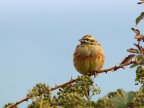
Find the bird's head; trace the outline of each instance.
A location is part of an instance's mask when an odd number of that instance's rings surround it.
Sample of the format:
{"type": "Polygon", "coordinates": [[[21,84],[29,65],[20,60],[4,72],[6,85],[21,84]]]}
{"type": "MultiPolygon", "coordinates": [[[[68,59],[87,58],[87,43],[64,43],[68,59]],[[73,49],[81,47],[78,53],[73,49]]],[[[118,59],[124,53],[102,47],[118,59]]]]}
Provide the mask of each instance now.
{"type": "Polygon", "coordinates": [[[79,41],[82,43],[80,44],[99,44],[95,38],[94,36],[88,34],[88,35],[83,36],[79,41]]]}

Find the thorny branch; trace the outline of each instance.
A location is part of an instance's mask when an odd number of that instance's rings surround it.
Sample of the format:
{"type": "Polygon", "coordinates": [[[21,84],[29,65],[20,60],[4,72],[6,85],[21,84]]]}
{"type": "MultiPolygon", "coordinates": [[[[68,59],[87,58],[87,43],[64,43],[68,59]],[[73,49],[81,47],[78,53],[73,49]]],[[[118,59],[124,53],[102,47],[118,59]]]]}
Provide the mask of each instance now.
{"type": "MultiPolygon", "coordinates": [[[[132,64],[136,64],[136,62],[135,61],[131,61],[131,62],[126,63],[118,65],[119,66],[114,66],[109,68],[100,70],[95,72],[95,74],[89,74],[89,76],[92,76],[96,74],[96,75],[102,73],[106,73],[110,71],[115,71],[121,68],[125,69],[124,68],[124,67],[129,65],[132,64]]],[[[65,86],[70,84],[76,82],[77,79],[72,79],[71,77],[71,80],[67,82],[57,86],[51,88],[51,91],[53,91],[59,88],[65,87],[65,86]]],[[[13,108],[22,103],[29,100],[30,99],[32,98],[30,97],[25,97],[25,98],[7,107],[8,108],[13,108]]]]}

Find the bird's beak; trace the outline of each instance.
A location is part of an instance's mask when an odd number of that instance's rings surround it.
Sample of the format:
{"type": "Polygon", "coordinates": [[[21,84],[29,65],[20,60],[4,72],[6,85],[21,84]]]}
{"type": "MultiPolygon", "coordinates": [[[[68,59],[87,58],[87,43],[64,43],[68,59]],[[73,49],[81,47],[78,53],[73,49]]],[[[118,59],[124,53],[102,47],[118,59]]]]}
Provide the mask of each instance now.
{"type": "Polygon", "coordinates": [[[83,39],[79,39],[80,43],[81,42],[85,41],[83,39]]]}

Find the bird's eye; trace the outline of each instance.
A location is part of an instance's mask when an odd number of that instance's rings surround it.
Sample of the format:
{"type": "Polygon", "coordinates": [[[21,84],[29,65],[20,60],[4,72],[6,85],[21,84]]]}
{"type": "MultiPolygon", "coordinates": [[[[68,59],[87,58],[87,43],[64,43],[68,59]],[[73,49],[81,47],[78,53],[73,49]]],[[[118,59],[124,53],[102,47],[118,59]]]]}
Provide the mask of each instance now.
{"type": "Polygon", "coordinates": [[[95,42],[95,40],[91,40],[91,42],[95,42]]]}
{"type": "Polygon", "coordinates": [[[89,41],[89,39],[84,39],[87,41],[89,41]]]}

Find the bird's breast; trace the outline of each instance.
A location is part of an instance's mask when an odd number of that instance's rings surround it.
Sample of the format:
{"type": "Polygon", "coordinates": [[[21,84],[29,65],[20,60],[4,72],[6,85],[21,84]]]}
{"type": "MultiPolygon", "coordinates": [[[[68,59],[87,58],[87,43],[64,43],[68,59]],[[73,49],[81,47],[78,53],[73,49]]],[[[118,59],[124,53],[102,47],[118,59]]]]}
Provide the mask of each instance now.
{"type": "Polygon", "coordinates": [[[100,50],[99,46],[91,45],[87,46],[81,46],[77,47],[74,54],[76,58],[81,59],[89,59],[87,58],[92,59],[96,58],[96,56],[100,56],[101,54],[102,53],[99,54],[100,51],[101,53],[101,48],[100,50]]]}

